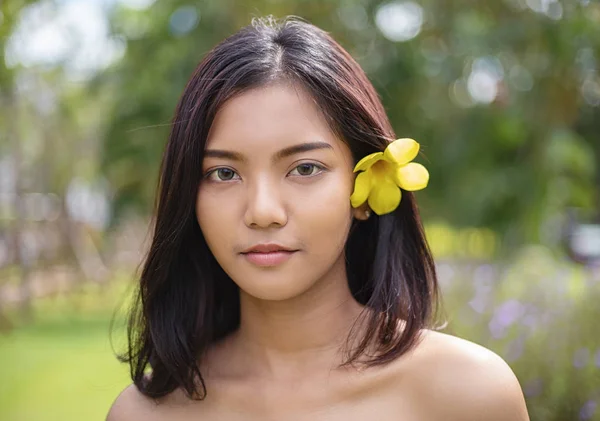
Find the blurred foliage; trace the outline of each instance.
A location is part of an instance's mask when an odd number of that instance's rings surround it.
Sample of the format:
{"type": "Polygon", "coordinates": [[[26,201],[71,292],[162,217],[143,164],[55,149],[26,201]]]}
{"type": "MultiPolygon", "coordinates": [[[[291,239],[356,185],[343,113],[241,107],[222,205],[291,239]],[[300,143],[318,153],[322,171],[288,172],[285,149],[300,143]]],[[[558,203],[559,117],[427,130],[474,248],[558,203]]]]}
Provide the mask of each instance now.
{"type": "Polygon", "coordinates": [[[103,168],[116,192],[116,215],[131,206],[146,213],[153,199],[159,162],[176,102],[195,66],[211,47],[255,17],[269,13],[279,17],[295,13],[330,32],[362,65],[380,93],[398,136],[411,136],[421,141],[423,155],[432,175],[429,188],[418,194],[424,216],[438,218],[457,226],[489,227],[503,234],[508,246],[528,241],[554,241],[548,230],[568,207],[599,209],[600,112],[595,95],[600,103],[600,81],[597,71],[600,48],[600,5],[592,2],[562,2],[560,19],[532,10],[517,0],[490,2],[453,1],[449,2],[422,1],[424,22],[420,35],[407,42],[390,42],[375,25],[382,1],[313,1],[291,2],[248,1],[238,5],[230,2],[206,2],[198,7],[187,1],[159,1],[143,11],[117,6],[111,20],[114,33],[127,40],[127,52],[121,62],[95,80],[96,92],[107,89],[116,94],[104,141],[103,168]],[[480,69],[497,74],[497,94],[490,104],[474,102],[465,88],[480,69]],[[200,21],[186,32],[179,30],[176,23],[185,18],[200,21]]]}
{"type": "Polygon", "coordinates": [[[594,272],[561,260],[549,248],[533,246],[521,250],[520,256],[510,265],[476,263],[458,265],[444,262],[439,267],[445,302],[448,309],[449,323],[452,333],[492,349],[505,359],[517,375],[526,397],[531,420],[600,420],[600,341],[596,322],[600,317],[600,271],[594,272]]]}

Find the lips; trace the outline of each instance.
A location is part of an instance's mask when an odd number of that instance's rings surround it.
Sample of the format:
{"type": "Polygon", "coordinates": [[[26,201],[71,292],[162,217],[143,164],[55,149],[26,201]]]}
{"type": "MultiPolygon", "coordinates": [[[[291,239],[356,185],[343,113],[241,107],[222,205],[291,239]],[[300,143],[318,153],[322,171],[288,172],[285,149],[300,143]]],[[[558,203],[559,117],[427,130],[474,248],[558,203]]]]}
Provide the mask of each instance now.
{"type": "Polygon", "coordinates": [[[256,245],[247,249],[241,253],[249,262],[255,265],[263,267],[269,267],[281,264],[288,260],[298,251],[281,245],[271,243],[273,244],[262,244],[256,245]]]}
{"type": "Polygon", "coordinates": [[[243,254],[250,253],[267,253],[283,251],[296,251],[293,249],[279,244],[273,243],[265,243],[261,244],[258,244],[247,249],[242,252],[243,254]]]}

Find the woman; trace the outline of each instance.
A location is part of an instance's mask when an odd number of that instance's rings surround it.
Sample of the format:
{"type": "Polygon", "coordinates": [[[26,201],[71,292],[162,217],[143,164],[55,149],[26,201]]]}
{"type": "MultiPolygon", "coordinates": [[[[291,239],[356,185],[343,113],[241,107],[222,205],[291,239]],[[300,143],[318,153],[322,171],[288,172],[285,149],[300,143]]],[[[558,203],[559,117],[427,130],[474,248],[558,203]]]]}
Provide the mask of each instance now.
{"type": "Polygon", "coordinates": [[[141,276],[137,303],[130,316],[128,354],[123,358],[130,363],[133,383],[121,393],[109,411],[108,420],[421,420],[528,420],[521,388],[511,369],[499,356],[478,345],[431,329],[439,295],[434,264],[425,240],[413,192],[428,184],[427,169],[411,161],[420,147],[413,139],[397,140],[380,100],[361,68],[327,33],[295,17],[279,21],[270,17],[256,20],[215,47],[200,63],[181,96],[162,163],[153,240],[141,276]]]}

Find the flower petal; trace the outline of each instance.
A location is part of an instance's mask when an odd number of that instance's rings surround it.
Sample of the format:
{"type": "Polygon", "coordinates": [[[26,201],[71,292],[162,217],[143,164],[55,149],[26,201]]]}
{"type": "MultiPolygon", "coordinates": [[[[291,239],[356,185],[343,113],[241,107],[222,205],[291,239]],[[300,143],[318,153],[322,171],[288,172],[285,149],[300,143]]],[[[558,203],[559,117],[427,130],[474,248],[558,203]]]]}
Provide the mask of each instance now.
{"type": "Polygon", "coordinates": [[[371,171],[367,170],[358,174],[355,180],[354,192],[352,194],[350,198],[352,207],[356,208],[362,205],[367,199],[371,190],[372,175],[371,171]]]}
{"type": "Polygon", "coordinates": [[[384,152],[384,158],[388,161],[393,162],[399,165],[403,165],[411,161],[417,156],[420,146],[415,140],[408,138],[401,138],[390,143],[386,148],[384,152]]]}
{"type": "Polygon", "coordinates": [[[381,215],[391,212],[397,207],[401,199],[401,190],[389,177],[384,179],[378,179],[373,185],[368,198],[368,203],[370,207],[376,214],[381,215]]]}
{"type": "Polygon", "coordinates": [[[368,155],[362,158],[356,165],[354,169],[354,172],[360,171],[364,171],[368,169],[376,162],[382,159],[383,159],[383,152],[377,152],[368,155]]]}
{"type": "Polygon", "coordinates": [[[408,191],[414,191],[423,189],[427,186],[429,179],[429,174],[427,170],[423,165],[416,163],[408,163],[408,164],[398,167],[395,176],[395,180],[399,187],[408,191]]]}

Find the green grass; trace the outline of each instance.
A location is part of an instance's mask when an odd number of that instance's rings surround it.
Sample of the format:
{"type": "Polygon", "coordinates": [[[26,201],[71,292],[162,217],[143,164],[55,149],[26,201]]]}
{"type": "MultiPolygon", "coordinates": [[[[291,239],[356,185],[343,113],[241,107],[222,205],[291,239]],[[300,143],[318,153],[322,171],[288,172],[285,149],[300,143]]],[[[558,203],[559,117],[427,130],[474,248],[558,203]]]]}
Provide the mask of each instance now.
{"type": "MultiPolygon", "coordinates": [[[[104,420],[110,406],[120,391],[130,383],[127,366],[117,361],[109,340],[109,329],[112,312],[119,303],[119,293],[124,291],[121,284],[104,289],[94,285],[86,285],[81,292],[72,295],[40,300],[34,307],[34,321],[0,334],[0,419],[4,421],[104,420]]],[[[114,346],[118,351],[124,343],[123,330],[118,328],[113,334],[114,346]]]]}

